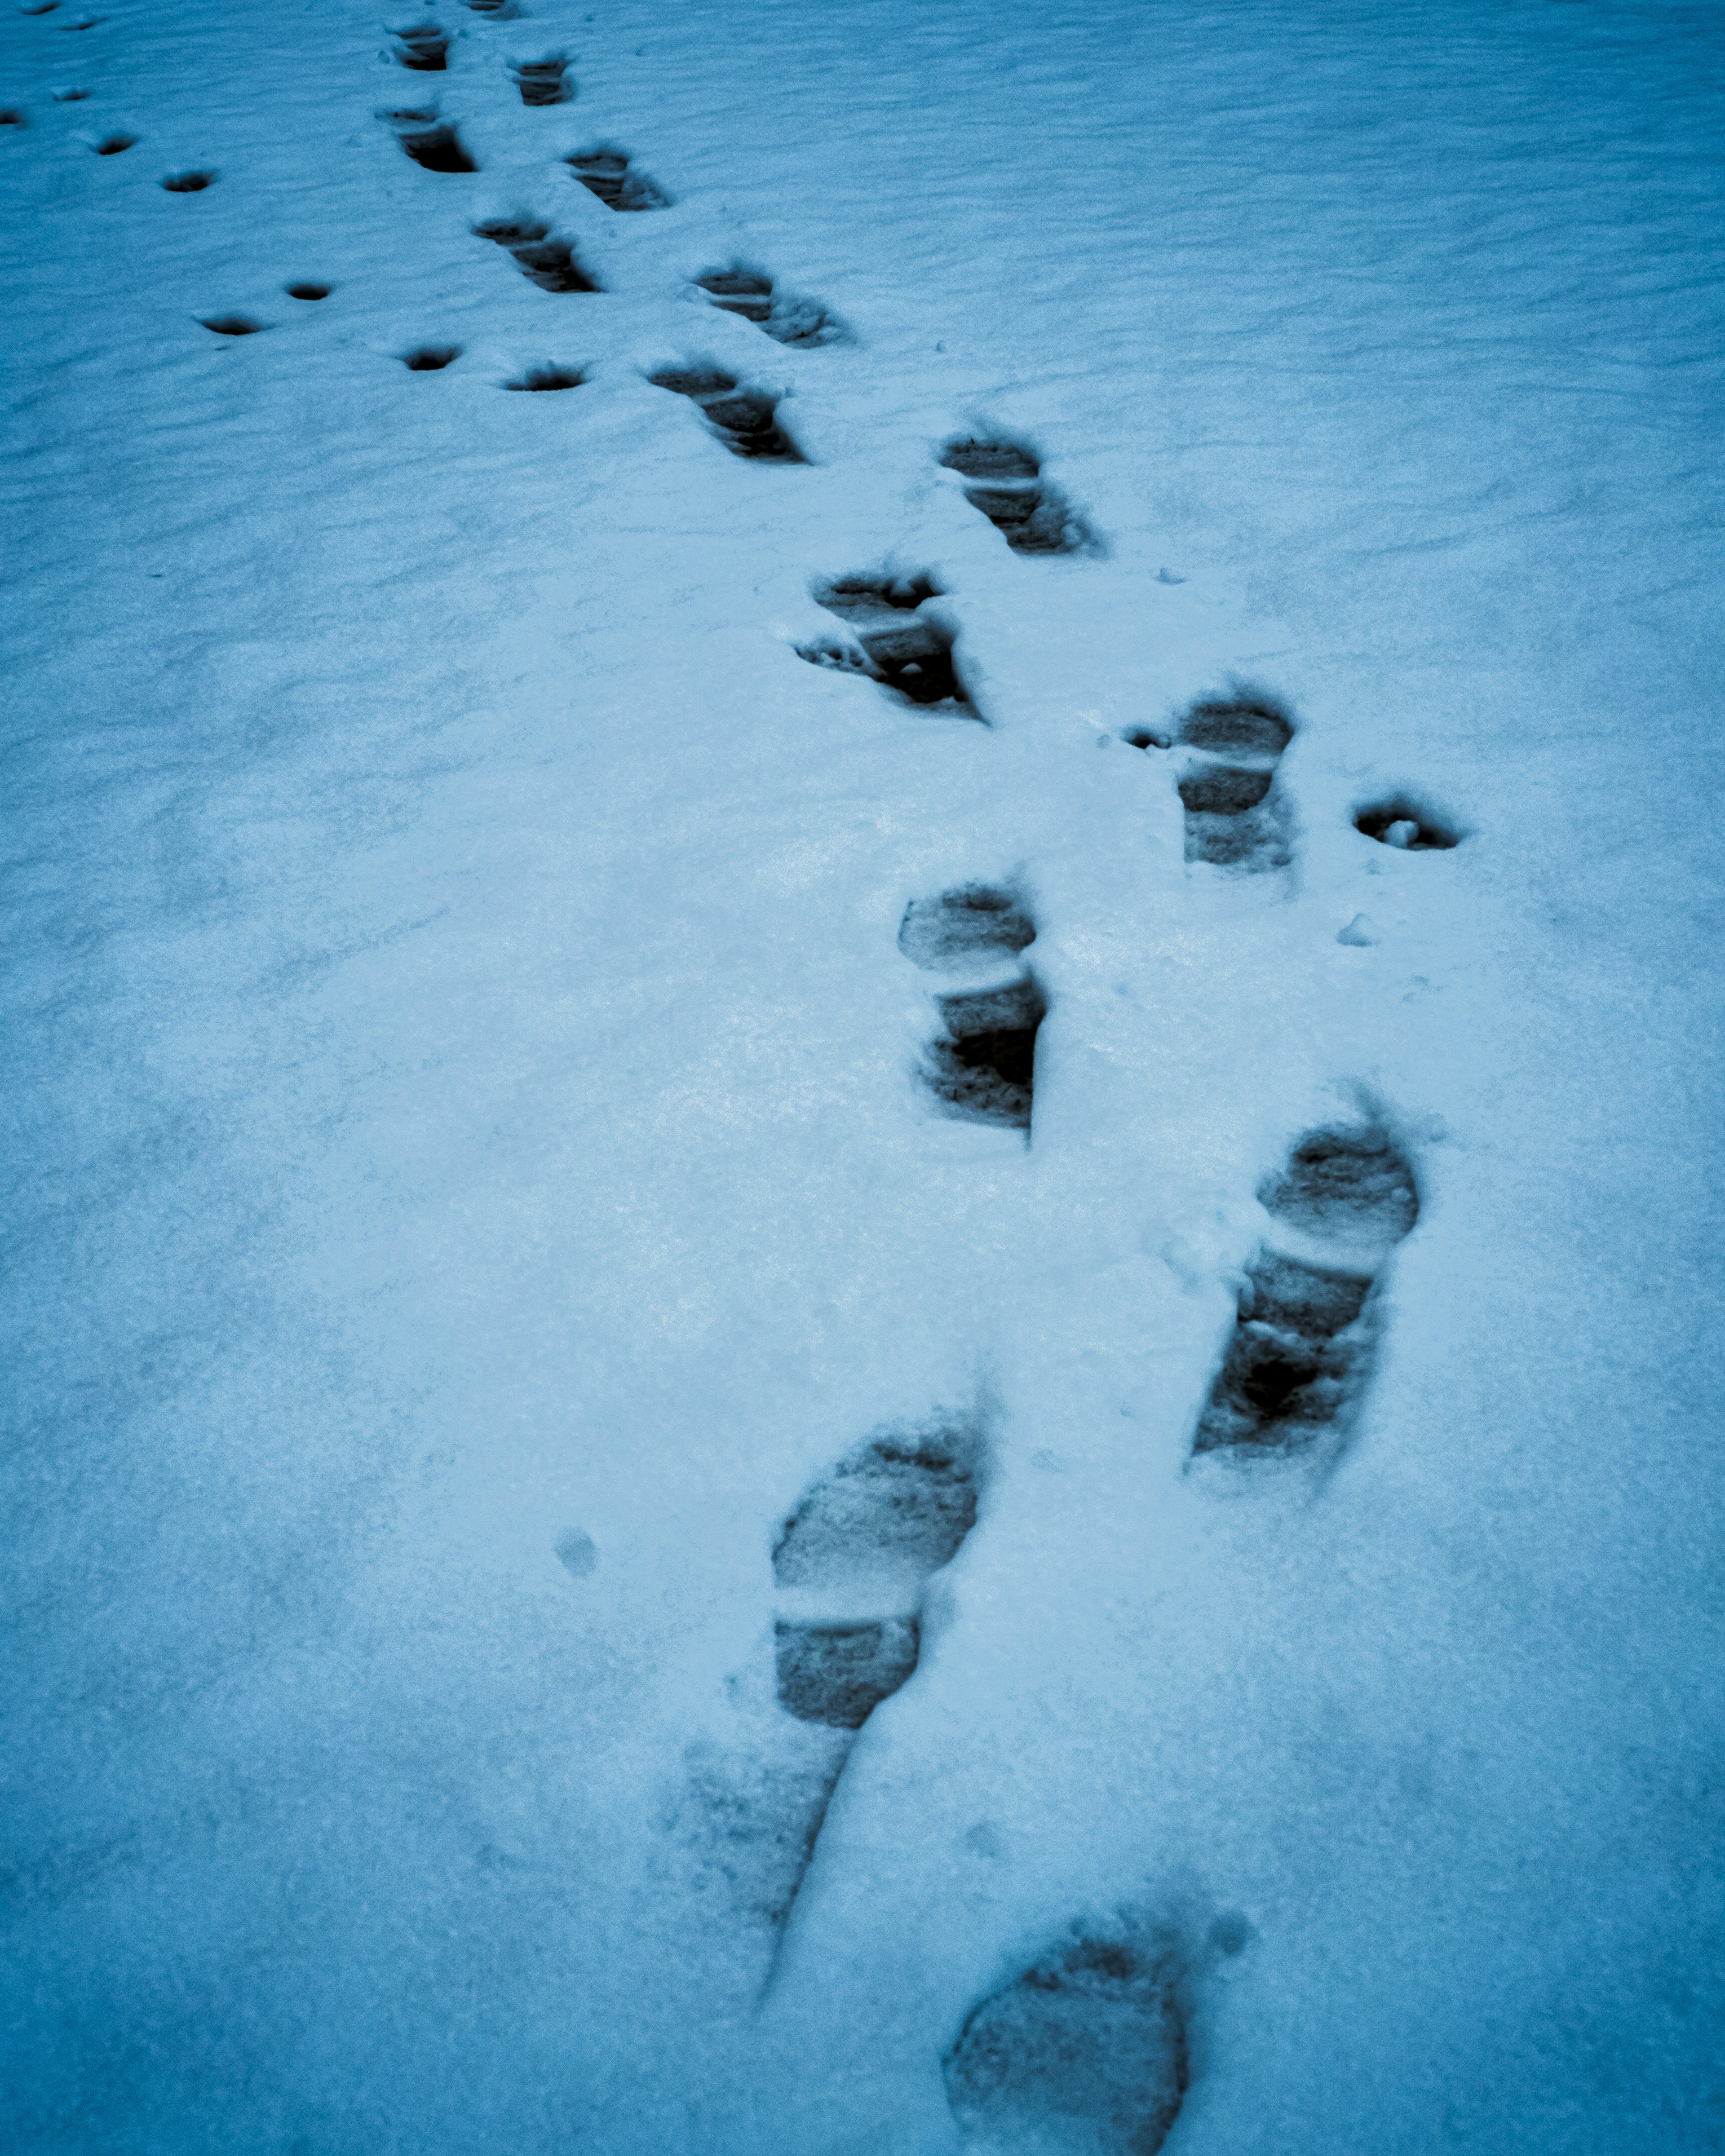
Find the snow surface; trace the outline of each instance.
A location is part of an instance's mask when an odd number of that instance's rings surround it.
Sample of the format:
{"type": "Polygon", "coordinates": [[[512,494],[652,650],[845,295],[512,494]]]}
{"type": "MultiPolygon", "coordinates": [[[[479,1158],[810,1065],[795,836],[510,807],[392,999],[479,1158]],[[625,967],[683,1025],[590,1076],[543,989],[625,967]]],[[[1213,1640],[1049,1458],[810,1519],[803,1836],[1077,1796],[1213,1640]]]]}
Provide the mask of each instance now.
{"type": "Polygon", "coordinates": [[[1056,1953],[1073,1927],[1135,1922],[1226,1948],[1192,1961],[1190,2078],[1174,2156],[1712,2150],[1725,2140],[1718,2067],[1718,13],[1665,0],[529,1],[512,18],[439,1],[444,73],[404,69],[357,0],[251,9],[133,0],[4,17],[11,1255],[6,2065],[11,2145],[33,2151],[952,2156],[943,2064],[978,2002],[1056,1953]],[[793,1831],[799,1767],[771,1698],[774,1538],[803,1494],[871,1435],[943,1414],[986,1430],[988,1471],[974,1528],[922,1590],[915,1676],[858,1733],[782,1934],[752,1904],[750,1833],[793,1831]],[[1383,1118],[1412,1158],[1420,1219],[1384,1272],[1376,1373],[1348,1444],[1322,1472],[1188,1471],[1194,1430],[1266,1230],[1255,1193],[1301,1133],[1342,1116],[1383,1118]],[[1029,1140],[956,1118],[918,1084],[942,982],[897,943],[906,905],[970,883],[1011,889],[1046,998],[1029,1140]],[[1298,729],[1276,778],[1291,865],[1256,875],[1183,860],[1175,752],[1128,746],[1234,682],[1281,701],[1298,729]],[[926,576],[984,721],[916,705],[798,646],[849,647],[824,580],[926,576]],[[942,447],[968,434],[1028,444],[1100,552],[1020,555],[967,501],[942,447]],[[777,403],[805,462],[747,461],[648,376],[707,367],[777,403]],[[844,336],[804,345],[723,312],[692,283],[739,265],[844,336]],[[524,213],[572,244],[598,293],[554,293],[471,225],[524,213]],[[611,209],[562,161],[616,147],[671,201],[611,209]],[[436,106],[480,169],[413,162],[380,111],[436,106]],[[1464,834],[1451,850],[1398,850],[1353,828],[1359,810],[1409,804],[1464,834]],[[507,69],[569,54],[572,101],[529,108],[507,69]],[[581,387],[528,395],[501,386],[541,367],[581,387]]]}

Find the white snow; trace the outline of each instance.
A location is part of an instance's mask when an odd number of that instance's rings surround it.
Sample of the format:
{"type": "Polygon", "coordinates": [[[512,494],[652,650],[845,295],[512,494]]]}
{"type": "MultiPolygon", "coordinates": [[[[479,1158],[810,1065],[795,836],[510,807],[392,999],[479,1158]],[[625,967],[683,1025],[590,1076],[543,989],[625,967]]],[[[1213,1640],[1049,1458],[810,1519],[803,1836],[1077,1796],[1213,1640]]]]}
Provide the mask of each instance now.
{"type": "Polygon", "coordinates": [[[9,935],[7,2080],[15,2144],[35,2152],[957,2156],[943,2065],[978,2005],[1058,1950],[1075,1924],[1188,1943],[1190,2082],[1173,2156],[1678,2152],[1721,2140],[1717,1208],[1720,270],[1717,13],[1680,0],[437,1],[444,72],[404,68],[357,0],[251,12],[206,0],[0,15],[10,465],[6,484],[9,935]],[[875,1433],[946,1415],[987,1429],[988,1474],[974,1527],[921,1589],[920,1660],[860,1731],[777,1939],[751,1903],[752,1835],[792,1818],[817,1726],[772,1696],[774,1538],[801,1496],[875,1433]],[[1418,1224],[1385,1261],[1370,1394],[1321,1468],[1189,1472],[1199,1421],[1266,1226],[1255,1193],[1303,1132],[1376,1116],[1412,1158],[1418,1224]],[[1011,891],[1034,915],[1034,1123],[1021,1132],[940,1114],[917,1072],[952,984],[901,950],[906,907],[971,884],[1011,891]],[[1259,875],[1185,860],[1174,739],[1194,701],[1240,695],[1286,710],[1296,729],[1273,769],[1290,865],[1259,875]],[[814,596],[832,578],[927,578],[983,723],[805,662],[850,633],[814,596]],[[1100,552],[1016,553],[937,460],[970,435],[1024,444],[1100,552]],[[746,461],[651,373],[706,369],[776,402],[805,462],[746,461]],[[842,337],[783,344],[692,281],[737,265],[842,337]],[[548,293],[475,223],[542,222],[603,289],[548,293]],[[380,114],[436,108],[480,169],[428,171],[380,114]],[[620,212],[562,161],[615,149],[670,204],[620,212]],[[528,107],[510,65],[568,55],[572,101],[528,107]],[[503,385],[557,369],[581,386],[541,395],[503,385]]]}

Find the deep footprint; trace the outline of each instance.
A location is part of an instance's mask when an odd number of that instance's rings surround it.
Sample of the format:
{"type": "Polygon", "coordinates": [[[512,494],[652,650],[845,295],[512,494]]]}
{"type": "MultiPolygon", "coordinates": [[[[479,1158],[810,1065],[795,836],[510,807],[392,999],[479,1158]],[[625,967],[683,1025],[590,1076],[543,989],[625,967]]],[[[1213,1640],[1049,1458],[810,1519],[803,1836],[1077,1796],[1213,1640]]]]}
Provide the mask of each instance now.
{"type": "Polygon", "coordinates": [[[525,275],[542,290],[554,293],[596,293],[603,289],[578,260],[570,243],[553,237],[549,226],[536,218],[518,218],[488,220],[472,228],[475,234],[508,250],[525,275]]]}
{"type": "Polygon", "coordinates": [[[581,183],[608,208],[617,212],[643,212],[670,207],[670,198],[644,174],[633,167],[627,152],[608,147],[572,154],[564,160],[581,183]]]}
{"type": "Polygon", "coordinates": [[[517,85],[522,105],[531,107],[547,107],[570,101],[574,95],[574,85],[567,78],[568,60],[562,55],[552,55],[538,61],[511,64],[511,72],[517,85]]]}
{"type": "Polygon", "coordinates": [[[1291,857],[1284,804],[1274,791],[1276,766],[1295,730],[1285,711],[1267,697],[1202,700],[1186,712],[1175,733],[1179,772],[1177,783],[1185,815],[1185,859],[1256,873],[1285,867],[1291,857]]]}
{"type": "Polygon", "coordinates": [[[741,390],[735,377],[715,370],[666,369],[649,377],[653,385],[687,398],[696,403],[716,434],[735,455],[747,460],[802,464],[806,459],[776,423],[776,400],[761,393],[741,390]]]}
{"type": "Polygon", "coordinates": [[[394,33],[397,49],[395,55],[399,64],[413,71],[446,71],[449,37],[436,23],[426,23],[394,33]]]}
{"type": "Polygon", "coordinates": [[[705,273],[695,281],[716,307],[751,321],[782,344],[809,346],[841,341],[846,334],[842,325],[816,302],[778,291],[770,276],[736,265],[705,273]]]}
{"type": "Polygon", "coordinates": [[[469,174],[479,172],[479,166],[463,145],[455,127],[444,124],[426,125],[418,121],[398,126],[398,137],[407,157],[426,171],[443,174],[469,174]]]}
{"type": "Polygon", "coordinates": [[[817,603],[848,624],[866,657],[866,668],[857,665],[854,652],[829,644],[798,646],[798,655],[811,663],[848,671],[865,671],[880,685],[900,692],[916,705],[960,706],[967,716],[976,716],[952,661],[952,636],[941,624],[919,611],[925,601],[939,595],[939,588],[926,577],[893,579],[852,578],[816,587],[817,603]]]}
{"type": "Polygon", "coordinates": [[[964,489],[967,502],[987,516],[1015,552],[1038,555],[1093,552],[1096,542],[1083,521],[1058,490],[1040,477],[1040,461],[1026,446],[1003,439],[984,440],[968,438],[947,444],[937,461],[973,483],[964,489]]]}
{"type": "Polygon", "coordinates": [[[1389,1255],[1415,1224],[1420,1204],[1412,1166],[1384,1131],[1369,1127],[1312,1131],[1295,1147],[1286,1169],[1260,1187],[1259,1199],[1276,1223],[1276,1240],[1288,1247],[1260,1249],[1249,1265],[1236,1325],[1194,1436],[1194,1455],[1223,1451],[1240,1459],[1301,1452],[1328,1429],[1345,1429],[1369,1383],[1377,1347],[1373,1294],[1389,1255]]]}
{"type": "Polygon", "coordinates": [[[1015,1980],[987,1997],[973,2010],[942,2066],[948,2105],[966,2142],[1000,2156],[1157,2156],[1178,2116],[1189,2082],[1189,2046],[1180,1955],[1170,1942],[1125,1933],[1101,1937],[1082,1935],[1044,1956],[1015,1980]]]}
{"type": "Polygon", "coordinates": [[[922,1075],[923,1083],[946,1113],[959,1118],[1022,1130],[1028,1137],[1032,1124],[1036,1037],[1048,1006],[1036,980],[1028,975],[998,988],[965,992],[938,999],[945,1033],[928,1048],[922,1075]]]}

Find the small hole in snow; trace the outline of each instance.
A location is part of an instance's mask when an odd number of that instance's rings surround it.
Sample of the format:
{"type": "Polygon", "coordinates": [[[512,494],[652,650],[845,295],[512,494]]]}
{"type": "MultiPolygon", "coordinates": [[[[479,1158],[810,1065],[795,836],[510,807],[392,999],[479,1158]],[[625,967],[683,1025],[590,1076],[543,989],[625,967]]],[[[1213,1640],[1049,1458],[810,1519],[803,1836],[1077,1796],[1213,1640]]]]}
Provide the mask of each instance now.
{"type": "Polygon", "coordinates": [[[264,325],[245,316],[235,314],[202,319],[202,326],[217,334],[228,336],[242,336],[256,333],[264,328],[264,325]]]}
{"type": "Polygon", "coordinates": [[[119,154],[134,146],[138,138],[130,134],[116,133],[103,138],[94,146],[96,154],[105,157],[119,154]]]}
{"type": "Polygon", "coordinates": [[[284,288],[288,295],[302,301],[318,301],[328,296],[334,288],[330,285],[319,282],[295,282],[288,285],[284,288]]]}
{"type": "Polygon", "coordinates": [[[570,389],[581,385],[585,378],[578,371],[550,367],[528,370],[519,378],[506,382],[505,388],[514,391],[547,392],[570,389]]]}
{"type": "Polygon", "coordinates": [[[193,193],[205,190],[213,182],[217,176],[213,171],[194,170],[167,176],[160,182],[166,191],[179,193],[193,193]]]}
{"type": "Polygon", "coordinates": [[[446,367],[460,355],[462,348],[458,345],[446,346],[426,346],[416,348],[401,355],[402,362],[409,371],[420,372],[439,371],[446,367]]]}
{"type": "Polygon", "coordinates": [[[1425,809],[1400,796],[1359,811],[1354,818],[1354,827],[1365,836],[1399,850],[1415,851],[1450,850],[1459,843],[1461,834],[1425,809]]]}

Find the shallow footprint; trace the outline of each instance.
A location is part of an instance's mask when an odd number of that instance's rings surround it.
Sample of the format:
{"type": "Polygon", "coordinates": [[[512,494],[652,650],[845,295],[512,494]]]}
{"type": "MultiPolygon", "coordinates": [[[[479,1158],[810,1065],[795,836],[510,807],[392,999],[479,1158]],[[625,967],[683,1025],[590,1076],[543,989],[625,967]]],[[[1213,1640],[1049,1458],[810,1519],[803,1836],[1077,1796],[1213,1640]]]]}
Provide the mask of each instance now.
{"type": "Polygon", "coordinates": [[[1189,2082],[1189,2051],[1180,1954],[1172,1940],[1122,1930],[1103,1937],[1081,1933],[976,2006],[942,2065],[947,2101],[967,2146],[988,2156],[1155,2156],[1175,2123],[1189,2082]]]}
{"type": "Polygon", "coordinates": [[[937,1427],[928,1430],[883,1435],[857,1449],[807,1491],[784,1525],[773,1551],[774,1584],[788,1600],[775,1626],[775,1656],[779,1702],[798,1719],[859,1729],[876,1705],[901,1687],[916,1669],[920,1649],[921,1598],[925,1581],[954,1558],[976,1520],[980,1485],[979,1446],[973,1430],[937,1427]]]}
{"type": "Polygon", "coordinates": [[[1286,866],[1291,857],[1283,803],[1274,791],[1276,768],[1296,730],[1279,703],[1262,696],[1245,695],[1229,699],[1205,699],[1193,706],[1179,721],[1175,737],[1179,764],[1178,787],[1185,815],[1185,859],[1250,872],[1262,872],[1286,866]]]}
{"type": "Polygon", "coordinates": [[[901,919],[898,939],[901,952],[925,970],[950,971],[972,962],[1006,955],[1016,956],[1036,939],[1036,928],[1022,901],[1012,891],[972,883],[947,891],[932,900],[911,900],[901,919]]]}
{"type": "Polygon", "coordinates": [[[1373,1294],[1389,1255],[1414,1225],[1420,1205],[1412,1165],[1384,1130],[1368,1126],[1316,1129],[1298,1141],[1284,1170],[1260,1186],[1259,1199],[1276,1224],[1271,1238],[1248,1265],[1236,1324],[1194,1436],[1194,1455],[1215,1452],[1240,1460],[1302,1452],[1331,1427],[1344,1428],[1369,1383],[1376,1348],[1373,1294]]]}
{"type": "Polygon", "coordinates": [[[941,1419],[922,1427],[880,1432],[808,1486],[774,1541],[772,1565],[778,1602],[770,1676],[757,1666],[732,1677],[726,1688],[738,1721],[734,1741],[691,1748],[685,1784],[669,1825],[694,1851],[705,1875],[722,1880],[737,1910],[779,1931],[790,1914],[833,1794],[860,1730],[875,1708],[907,1682],[919,1662],[926,1583],[955,1557],[975,1522],[984,1471],[983,1433],[973,1421],[941,1419]]]}

